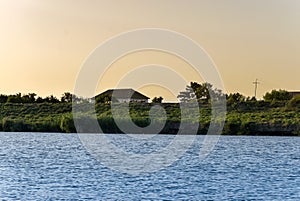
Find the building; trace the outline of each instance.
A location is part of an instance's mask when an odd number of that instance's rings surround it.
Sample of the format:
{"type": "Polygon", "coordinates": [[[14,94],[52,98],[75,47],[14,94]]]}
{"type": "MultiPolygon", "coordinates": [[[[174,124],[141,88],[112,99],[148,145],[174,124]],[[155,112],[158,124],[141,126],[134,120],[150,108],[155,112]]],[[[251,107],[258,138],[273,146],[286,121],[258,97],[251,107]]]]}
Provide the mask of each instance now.
{"type": "Polygon", "coordinates": [[[95,99],[97,99],[97,97],[110,97],[110,100],[113,99],[121,103],[135,102],[144,103],[148,103],[148,101],[150,98],[144,95],[139,92],[132,89],[110,89],[96,96],[95,99]]]}
{"type": "Polygon", "coordinates": [[[296,95],[300,95],[300,91],[289,91],[289,94],[293,97],[298,96],[296,95]]]}

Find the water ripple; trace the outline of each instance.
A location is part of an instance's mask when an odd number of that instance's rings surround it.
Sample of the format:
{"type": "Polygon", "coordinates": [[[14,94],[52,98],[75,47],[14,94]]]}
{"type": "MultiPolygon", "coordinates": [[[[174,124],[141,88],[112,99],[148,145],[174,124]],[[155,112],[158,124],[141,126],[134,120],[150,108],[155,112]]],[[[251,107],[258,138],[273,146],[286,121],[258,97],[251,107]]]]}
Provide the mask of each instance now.
{"type": "MultiPolygon", "coordinates": [[[[77,135],[34,133],[0,133],[0,199],[5,200],[246,200],[300,200],[300,154],[299,150],[300,138],[290,137],[222,137],[215,149],[205,160],[200,160],[198,155],[203,137],[199,136],[198,140],[182,159],[175,162],[172,166],[155,173],[138,176],[133,176],[112,171],[94,159],[82,146],[77,135]]],[[[155,147],[167,144],[173,138],[170,136],[162,136],[149,143],[140,142],[131,144],[128,138],[124,144],[124,136],[115,135],[110,137],[116,145],[122,145],[124,149],[141,153],[148,153],[155,147]]]]}

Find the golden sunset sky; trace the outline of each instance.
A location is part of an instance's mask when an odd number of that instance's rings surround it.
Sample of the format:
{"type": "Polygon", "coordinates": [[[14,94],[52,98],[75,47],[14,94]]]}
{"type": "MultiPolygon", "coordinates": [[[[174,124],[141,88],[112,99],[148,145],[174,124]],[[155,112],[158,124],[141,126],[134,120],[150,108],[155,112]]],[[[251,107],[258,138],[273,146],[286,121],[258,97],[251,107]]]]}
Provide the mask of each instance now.
{"type": "MultiPolygon", "coordinates": [[[[239,92],[247,96],[253,96],[254,92],[253,82],[257,77],[261,83],[258,87],[258,98],[272,89],[300,90],[300,0],[194,0],[125,0],[24,0],[0,0],[0,94],[9,94],[34,92],[41,96],[53,94],[60,97],[63,92],[73,91],[77,76],[83,63],[90,53],[100,44],[114,36],[133,29],[150,28],[160,28],[172,30],[185,35],[200,44],[213,59],[223,80],[227,92],[239,92]]],[[[97,93],[113,87],[131,68],[152,63],[158,63],[175,69],[178,73],[183,74],[190,81],[201,81],[185,62],[173,56],[153,51],[146,51],[124,57],[115,63],[97,88],[97,93]]],[[[168,99],[173,99],[167,90],[155,85],[140,87],[140,91],[151,97],[156,96],[164,96],[168,99]]],[[[173,79],[167,73],[159,76],[163,79],[173,79]]]]}

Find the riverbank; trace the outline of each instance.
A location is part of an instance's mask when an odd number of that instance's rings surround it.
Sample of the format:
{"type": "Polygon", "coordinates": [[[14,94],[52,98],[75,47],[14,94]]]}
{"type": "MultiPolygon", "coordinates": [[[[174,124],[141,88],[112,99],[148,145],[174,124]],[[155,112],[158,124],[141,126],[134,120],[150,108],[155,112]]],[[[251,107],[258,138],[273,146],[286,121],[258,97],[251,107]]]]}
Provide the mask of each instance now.
{"type": "MultiPolygon", "coordinates": [[[[271,105],[265,102],[257,102],[250,102],[232,106],[228,105],[225,125],[222,134],[225,135],[267,135],[300,136],[300,112],[299,108],[288,108],[283,104],[279,103],[271,105]]],[[[10,103],[0,104],[0,131],[9,132],[60,132],[71,133],[76,132],[74,125],[72,113],[72,103],[30,103],[26,104],[10,103]]],[[[177,134],[181,121],[187,121],[194,125],[199,125],[198,134],[206,134],[210,124],[211,118],[211,111],[208,104],[199,105],[200,116],[199,121],[195,121],[194,117],[186,115],[184,119],[181,119],[181,113],[179,104],[172,103],[159,104],[166,110],[166,123],[161,132],[165,134],[177,134]]],[[[124,123],[132,121],[139,126],[144,127],[150,124],[149,111],[153,104],[131,104],[130,109],[130,118],[126,117],[126,110],[125,105],[120,104],[118,114],[115,118],[124,123]]],[[[120,129],[116,126],[112,113],[110,104],[99,104],[95,106],[98,121],[102,129],[106,133],[122,133],[120,129]]],[[[87,118],[93,114],[93,111],[84,111],[80,118],[87,118]]],[[[153,119],[158,122],[164,122],[164,118],[156,117],[153,119]]]]}

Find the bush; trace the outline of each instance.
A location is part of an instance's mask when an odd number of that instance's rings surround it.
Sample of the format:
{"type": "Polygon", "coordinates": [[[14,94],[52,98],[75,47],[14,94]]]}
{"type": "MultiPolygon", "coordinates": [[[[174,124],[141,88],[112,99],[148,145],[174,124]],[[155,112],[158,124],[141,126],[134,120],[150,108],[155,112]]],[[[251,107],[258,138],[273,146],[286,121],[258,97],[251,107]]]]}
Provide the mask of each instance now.
{"type": "Polygon", "coordinates": [[[2,121],[2,125],[3,131],[8,132],[23,132],[30,131],[30,125],[24,122],[23,120],[17,119],[4,118],[2,121]]]}
{"type": "Polygon", "coordinates": [[[276,101],[287,101],[291,99],[292,97],[290,93],[288,91],[284,90],[272,90],[271,92],[267,92],[264,96],[264,100],[269,102],[276,101]]]}
{"type": "Polygon", "coordinates": [[[288,108],[300,108],[300,95],[298,95],[294,97],[288,102],[288,105],[287,103],[288,108]]]}
{"type": "Polygon", "coordinates": [[[257,124],[255,122],[251,121],[245,121],[241,123],[241,128],[238,133],[239,134],[244,135],[242,134],[247,135],[256,135],[257,133],[257,124]]]}
{"type": "Polygon", "coordinates": [[[239,120],[233,120],[229,121],[226,121],[223,129],[223,134],[226,135],[235,135],[240,133],[241,131],[241,121],[239,120]]]}
{"type": "Polygon", "coordinates": [[[71,113],[67,113],[69,114],[64,114],[61,119],[60,125],[60,129],[64,132],[69,133],[75,133],[76,131],[76,129],[74,125],[73,116],[71,113]]]}

